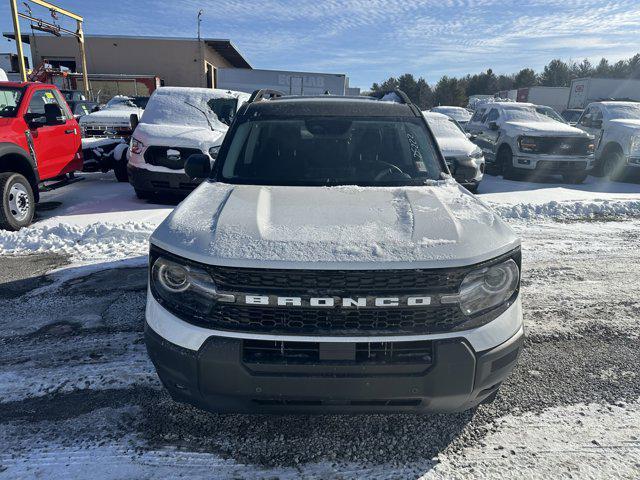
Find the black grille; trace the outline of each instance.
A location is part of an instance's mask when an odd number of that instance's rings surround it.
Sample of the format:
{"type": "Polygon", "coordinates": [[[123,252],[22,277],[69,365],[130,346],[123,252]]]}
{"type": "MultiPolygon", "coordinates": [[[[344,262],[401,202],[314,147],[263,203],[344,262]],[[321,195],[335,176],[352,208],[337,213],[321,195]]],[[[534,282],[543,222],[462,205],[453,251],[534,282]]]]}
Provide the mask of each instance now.
{"type": "Polygon", "coordinates": [[[592,140],[588,138],[576,137],[536,137],[536,143],[538,146],[536,153],[559,155],[587,155],[589,153],[588,147],[592,142],[592,140]]]}
{"type": "Polygon", "coordinates": [[[413,292],[456,292],[468,269],[451,269],[429,270],[414,269],[409,270],[312,270],[259,269],[226,267],[211,267],[209,271],[220,290],[273,293],[283,292],[313,294],[320,293],[328,295],[336,294],[340,295],[345,294],[351,295],[365,293],[370,295],[388,292],[396,293],[401,292],[407,294],[413,292]]]}
{"type": "MultiPolygon", "coordinates": [[[[417,341],[415,342],[367,342],[355,343],[354,356],[349,360],[340,360],[339,363],[364,365],[375,364],[429,365],[433,363],[433,343],[429,341],[417,341]]],[[[243,344],[243,362],[250,364],[319,364],[324,362],[320,360],[320,344],[316,342],[299,342],[279,341],[245,340],[243,344]]],[[[336,361],[330,360],[325,362],[333,363],[336,361]]]]}
{"type": "Polygon", "coordinates": [[[467,320],[457,305],[422,308],[404,308],[328,309],[264,307],[217,304],[206,318],[200,318],[198,322],[207,327],[225,330],[236,330],[269,333],[298,334],[347,334],[358,335],[384,333],[406,334],[448,331],[467,320]]]}
{"type": "Polygon", "coordinates": [[[202,154],[202,151],[198,149],[179,147],[157,146],[149,146],[145,152],[144,156],[145,162],[151,165],[162,166],[167,168],[176,170],[183,169],[186,159],[193,154],[202,154]],[[166,155],[168,150],[178,151],[181,154],[175,158],[170,158],[166,155]]]}

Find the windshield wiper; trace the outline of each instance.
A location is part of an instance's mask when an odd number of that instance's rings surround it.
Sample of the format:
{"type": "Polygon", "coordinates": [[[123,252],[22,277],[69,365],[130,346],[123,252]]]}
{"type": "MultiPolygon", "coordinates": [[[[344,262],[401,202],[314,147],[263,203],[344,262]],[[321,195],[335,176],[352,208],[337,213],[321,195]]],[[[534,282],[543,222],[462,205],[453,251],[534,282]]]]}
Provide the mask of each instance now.
{"type": "Polygon", "coordinates": [[[184,103],[190,106],[198,111],[203,114],[206,120],[208,125],[212,131],[216,131],[216,130],[213,126],[206,112],[198,107],[186,101],[184,101],[184,103]]]}

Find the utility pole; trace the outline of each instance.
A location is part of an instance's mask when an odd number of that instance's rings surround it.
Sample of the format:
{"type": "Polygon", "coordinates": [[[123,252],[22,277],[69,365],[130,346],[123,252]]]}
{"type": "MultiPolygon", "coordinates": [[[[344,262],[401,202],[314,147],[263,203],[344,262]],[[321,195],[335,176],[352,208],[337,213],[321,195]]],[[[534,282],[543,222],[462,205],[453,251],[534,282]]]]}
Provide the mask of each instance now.
{"type": "Polygon", "coordinates": [[[197,37],[199,41],[201,38],[201,17],[203,13],[203,11],[201,8],[198,12],[197,17],[197,37]]]}
{"type": "Polygon", "coordinates": [[[18,60],[19,68],[21,76],[23,82],[27,82],[26,68],[25,66],[21,35],[16,0],[10,0],[14,30],[15,39],[17,47],[18,60]]]}

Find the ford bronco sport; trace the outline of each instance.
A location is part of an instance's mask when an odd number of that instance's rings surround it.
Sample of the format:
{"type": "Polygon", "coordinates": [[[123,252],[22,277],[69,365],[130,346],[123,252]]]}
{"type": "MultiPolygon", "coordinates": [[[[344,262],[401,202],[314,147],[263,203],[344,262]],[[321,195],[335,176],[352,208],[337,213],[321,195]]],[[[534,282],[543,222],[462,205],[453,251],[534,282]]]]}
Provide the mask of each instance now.
{"type": "Polygon", "coordinates": [[[524,336],[520,297],[520,241],[500,218],[450,177],[445,161],[422,114],[401,91],[396,103],[361,97],[267,97],[261,90],[239,109],[212,167],[208,155],[191,155],[186,164],[187,175],[206,179],[151,235],[150,271],[145,330],[146,347],[162,381],[174,399],[214,411],[230,412],[365,411],[443,412],[464,410],[492,400],[518,359],[524,336]]]}

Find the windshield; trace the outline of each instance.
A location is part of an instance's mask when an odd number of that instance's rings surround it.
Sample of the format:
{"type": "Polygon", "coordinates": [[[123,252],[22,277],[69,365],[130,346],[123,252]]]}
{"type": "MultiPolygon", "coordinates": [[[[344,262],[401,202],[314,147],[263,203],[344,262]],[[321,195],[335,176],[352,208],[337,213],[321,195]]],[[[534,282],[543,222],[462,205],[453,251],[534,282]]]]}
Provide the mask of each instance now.
{"type": "Polygon", "coordinates": [[[564,123],[566,123],[566,121],[553,109],[551,107],[537,106],[535,108],[537,112],[543,115],[545,115],[554,120],[564,123]]]}
{"type": "Polygon", "coordinates": [[[562,115],[564,119],[568,122],[570,122],[574,123],[578,121],[583,111],[579,110],[565,110],[562,115]]]}
{"type": "Polygon", "coordinates": [[[15,117],[17,113],[22,95],[24,90],[17,88],[0,87],[0,117],[15,117]]]}
{"type": "Polygon", "coordinates": [[[117,96],[108,101],[104,109],[115,108],[138,108],[143,109],[146,107],[149,97],[133,97],[117,96]]]}
{"type": "Polygon", "coordinates": [[[607,109],[612,119],[640,119],[640,104],[621,104],[617,105],[607,105],[607,109]]]}
{"type": "Polygon", "coordinates": [[[225,158],[221,159],[220,180],[228,182],[261,185],[361,185],[366,186],[403,185],[423,185],[427,179],[439,179],[441,170],[436,151],[424,125],[419,118],[406,118],[331,117],[324,116],[286,119],[266,119],[246,122],[238,126],[225,158]]]}
{"type": "Polygon", "coordinates": [[[442,119],[440,118],[436,119],[428,118],[427,120],[429,125],[433,132],[436,138],[443,138],[447,137],[452,138],[466,138],[465,134],[455,122],[455,120],[449,119],[442,119]]]}
{"type": "Polygon", "coordinates": [[[556,120],[554,120],[548,116],[537,112],[534,108],[510,107],[503,107],[504,111],[505,121],[515,121],[538,122],[552,122],[556,120]]]}
{"type": "Polygon", "coordinates": [[[169,92],[157,91],[154,95],[143,115],[142,119],[143,123],[160,124],[178,124],[210,128],[210,124],[214,128],[225,130],[231,122],[236,111],[238,99],[230,95],[222,95],[216,92],[210,92],[190,91],[186,90],[180,93],[173,91],[169,92]]]}

